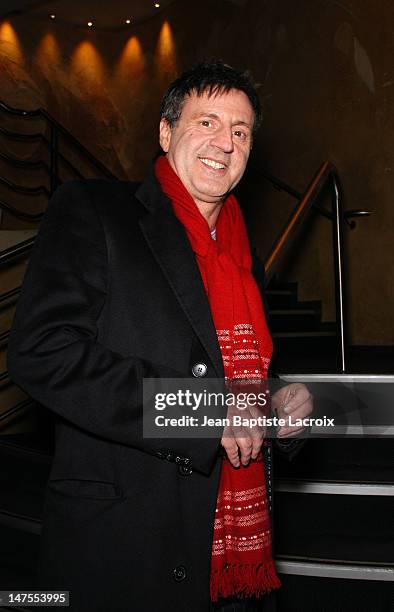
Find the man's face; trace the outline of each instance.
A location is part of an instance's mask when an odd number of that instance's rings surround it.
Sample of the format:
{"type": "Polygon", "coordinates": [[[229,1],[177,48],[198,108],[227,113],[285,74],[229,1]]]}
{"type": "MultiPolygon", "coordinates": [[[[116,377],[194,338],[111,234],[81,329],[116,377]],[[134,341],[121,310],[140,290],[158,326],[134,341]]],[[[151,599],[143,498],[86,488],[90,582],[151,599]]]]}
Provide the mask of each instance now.
{"type": "Polygon", "coordinates": [[[243,175],[251,149],[254,112],[247,96],[242,91],[233,89],[226,93],[209,96],[205,93],[200,96],[193,92],[186,98],[179,121],[171,129],[164,118],[160,123],[160,145],[166,153],[170,164],[197,204],[219,202],[234,188],[243,175]]]}

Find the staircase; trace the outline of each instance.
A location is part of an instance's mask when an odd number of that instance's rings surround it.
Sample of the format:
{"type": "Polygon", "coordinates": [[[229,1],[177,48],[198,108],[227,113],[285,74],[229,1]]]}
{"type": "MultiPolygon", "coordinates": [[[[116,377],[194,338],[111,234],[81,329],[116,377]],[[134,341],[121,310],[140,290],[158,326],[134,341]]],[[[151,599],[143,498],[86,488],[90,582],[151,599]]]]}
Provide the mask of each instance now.
{"type": "MultiPolygon", "coordinates": [[[[273,279],[266,290],[265,294],[269,315],[269,324],[274,344],[274,350],[272,362],[272,371],[276,373],[335,373],[337,369],[337,357],[338,345],[337,326],[335,322],[322,322],[322,306],[320,301],[299,301],[297,295],[298,283],[290,282],[283,282],[273,279]]],[[[388,346],[348,346],[347,351],[347,372],[357,374],[394,374],[394,347],[388,346]]]]}
{"type": "MultiPolygon", "coordinates": [[[[392,592],[394,573],[392,522],[393,510],[393,456],[391,439],[310,439],[294,461],[288,462],[278,456],[276,462],[275,533],[276,555],[283,587],[279,593],[279,612],[387,611],[392,608],[392,592]]],[[[32,589],[38,553],[45,486],[49,472],[53,450],[52,417],[46,410],[33,402],[9,380],[6,370],[6,349],[7,337],[29,253],[49,196],[59,183],[69,179],[96,176],[113,177],[78,141],[43,111],[28,113],[11,109],[0,103],[0,136],[7,145],[0,155],[0,252],[1,297],[0,301],[0,589],[32,589]]],[[[275,346],[272,370],[285,374],[297,373],[336,372],[337,331],[335,322],[322,322],[320,301],[299,302],[297,295],[297,284],[273,280],[266,291],[270,324],[275,346]]],[[[350,368],[356,372],[393,372],[392,356],[376,349],[360,350],[359,346],[350,351],[350,368]]]]}
{"type": "MultiPolygon", "coordinates": [[[[393,608],[394,559],[393,532],[394,459],[392,438],[310,439],[297,458],[290,462],[278,454],[276,458],[274,515],[276,557],[283,588],[278,592],[278,603],[280,612],[349,611],[353,612],[385,611],[393,608]]],[[[319,301],[298,302],[296,283],[281,283],[274,280],[266,291],[270,325],[274,343],[273,371],[281,373],[334,373],[336,369],[337,341],[336,324],[321,322],[321,305],[319,301]]],[[[350,347],[348,355],[349,370],[355,373],[393,373],[393,349],[380,349],[372,347],[350,347]]]]}
{"type": "Polygon", "coordinates": [[[317,610],[367,612],[371,610],[383,612],[392,608],[394,569],[393,525],[394,464],[392,438],[347,439],[313,439],[308,441],[298,457],[290,463],[278,456],[276,461],[275,532],[276,557],[284,587],[279,594],[280,611],[302,610],[311,612],[317,610]]]}
{"type": "Polygon", "coordinates": [[[299,373],[336,372],[337,328],[335,322],[321,322],[321,301],[298,301],[296,283],[280,283],[274,280],[268,287],[266,291],[266,297],[269,315],[269,326],[272,334],[274,345],[274,353],[271,367],[274,372],[299,373]]]}

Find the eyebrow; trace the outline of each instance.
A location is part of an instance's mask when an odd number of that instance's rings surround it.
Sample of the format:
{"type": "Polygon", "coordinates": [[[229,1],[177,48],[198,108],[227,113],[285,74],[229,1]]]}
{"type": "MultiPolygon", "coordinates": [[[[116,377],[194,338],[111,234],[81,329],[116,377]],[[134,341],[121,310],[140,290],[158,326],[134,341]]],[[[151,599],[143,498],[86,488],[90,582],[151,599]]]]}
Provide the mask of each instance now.
{"type": "MultiPolygon", "coordinates": [[[[200,117],[207,117],[220,120],[220,116],[215,113],[203,112],[196,112],[191,118],[196,119],[200,117]]],[[[248,129],[252,129],[250,124],[248,122],[241,120],[237,120],[231,125],[236,126],[237,126],[241,125],[250,128],[248,129]]]]}

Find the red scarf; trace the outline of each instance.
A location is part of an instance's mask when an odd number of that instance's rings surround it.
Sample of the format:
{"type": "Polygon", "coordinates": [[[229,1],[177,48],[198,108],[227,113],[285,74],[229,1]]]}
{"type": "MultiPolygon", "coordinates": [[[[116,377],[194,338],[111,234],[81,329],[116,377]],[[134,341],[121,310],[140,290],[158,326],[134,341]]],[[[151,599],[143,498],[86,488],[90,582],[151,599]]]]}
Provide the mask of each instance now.
{"type": "MultiPolygon", "coordinates": [[[[260,294],[251,272],[251,257],[248,239],[241,211],[234,195],[228,196],[223,203],[216,226],[216,240],[212,239],[207,221],[200,212],[191,196],[168,162],[167,157],[163,156],[156,161],[156,175],[165,194],[171,199],[175,214],[184,226],[196,257],[209,302],[221,350],[226,380],[229,384],[237,380],[250,383],[242,390],[249,391],[258,379],[266,378],[272,351],[272,341],[267,327],[260,294]]],[[[271,529],[262,452],[259,456],[246,467],[234,468],[225,456],[223,460],[216,508],[212,549],[210,590],[212,602],[221,597],[259,597],[280,586],[272,557],[271,529]]]]}

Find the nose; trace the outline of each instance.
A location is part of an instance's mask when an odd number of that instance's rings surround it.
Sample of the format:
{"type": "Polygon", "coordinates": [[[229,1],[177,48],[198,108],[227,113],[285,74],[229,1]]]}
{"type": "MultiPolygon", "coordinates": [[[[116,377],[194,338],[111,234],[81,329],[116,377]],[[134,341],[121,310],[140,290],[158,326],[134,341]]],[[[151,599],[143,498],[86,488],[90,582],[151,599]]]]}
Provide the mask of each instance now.
{"type": "Polygon", "coordinates": [[[234,150],[232,127],[223,125],[218,129],[216,130],[214,135],[211,141],[211,144],[221,149],[223,152],[230,153],[234,150]]]}

